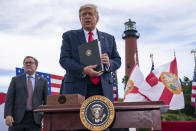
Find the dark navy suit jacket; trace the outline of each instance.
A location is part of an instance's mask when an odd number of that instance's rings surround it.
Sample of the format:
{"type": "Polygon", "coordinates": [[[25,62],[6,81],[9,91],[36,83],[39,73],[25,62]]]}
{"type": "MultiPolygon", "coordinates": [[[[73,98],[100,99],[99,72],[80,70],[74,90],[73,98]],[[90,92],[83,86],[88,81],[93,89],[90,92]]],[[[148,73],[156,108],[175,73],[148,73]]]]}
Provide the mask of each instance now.
{"type": "MultiPolygon", "coordinates": [[[[60,60],[59,59],[60,64],[66,71],[66,73],[64,77],[64,81],[62,89],[62,94],[71,94],[78,93],[84,96],[86,96],[87,88],[87,77],[83,76],[82,71],[84,67],[84,65],[80,64],[79,56],[78,51],[78,46],[87,42],[86,41],[85,35],[83,29],[78,29],[80,30],[72,30],[64,33],[62,37],[63,37],[61,49],[60,60]]],[[[101,78],[101,82],[103,90],[104,96],[108,98],[112,101],[113,101],[113,89],[112,85],[113,81],[111,76],[111,72],[116,70],[120,67],[121,63],[121,59],[118,52],[116,47],[116,43],[114,37],[111,35],[97,30],[98,36],[98,38],[101,44],[102,54],[107,53],[109,57],[110,62],[110,66],[108,71],[104,71],[100,78],[101,78]]]]}

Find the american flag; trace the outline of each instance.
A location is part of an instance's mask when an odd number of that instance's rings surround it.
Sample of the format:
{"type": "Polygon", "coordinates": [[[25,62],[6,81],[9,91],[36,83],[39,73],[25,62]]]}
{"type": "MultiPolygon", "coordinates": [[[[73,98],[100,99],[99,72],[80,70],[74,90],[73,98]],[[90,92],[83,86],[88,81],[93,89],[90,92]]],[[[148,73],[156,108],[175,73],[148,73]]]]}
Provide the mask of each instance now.
{"type": "Polygon", "coordinates": [[[192,91],[191,104],[193,107],[194,105],[196,110],[196,60],[195,58],[195,63],[194,74],[192,84],[192,91]]]}
{"type": "Polygon", "coordinates": [[[115,72],[111,72],[111,73],[113,80],[113,92],[114,102],[118,102],[118,88],[117,75],[116,70],[115,72]]]}
{"type": "MultiPolygon", "coordinates": [[[[60,89],[63,78],[63,76],[55,75],[41,72],[37,72],[35,73],[47,79],[48,81],[49,95],[59,95],[60,93],[60,89]]],[[[117,77],[116,72],[112,72],[113,82],[114,80],[113,87],[113,92],[114,98],[114,102],[118,102],[118,94],[117,89],[118,91],[117,81],[117,77]]],[[[16,75],[20,75],[24,73],[24,69],[22,68],[16,68],[16,75]]]]}

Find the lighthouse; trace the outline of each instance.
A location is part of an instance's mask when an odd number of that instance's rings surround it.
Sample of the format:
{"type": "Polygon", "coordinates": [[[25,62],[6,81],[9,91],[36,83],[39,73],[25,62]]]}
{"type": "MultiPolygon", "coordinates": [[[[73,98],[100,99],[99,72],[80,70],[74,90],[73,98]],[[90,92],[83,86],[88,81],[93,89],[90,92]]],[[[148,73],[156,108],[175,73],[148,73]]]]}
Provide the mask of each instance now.
{"type": "Polygon", "coordinates": [[[131,20],[130,18],[129,21],[124,23],[125,27],[125,31],[123,33],[122,37],[125,41],[125,74],[129,76],[132,69],[137,62],[139,64],[138,56],[137,45],[137,40],[139,37],[140,36],[136,28],[136,22],[132,21],[131,20]]]}

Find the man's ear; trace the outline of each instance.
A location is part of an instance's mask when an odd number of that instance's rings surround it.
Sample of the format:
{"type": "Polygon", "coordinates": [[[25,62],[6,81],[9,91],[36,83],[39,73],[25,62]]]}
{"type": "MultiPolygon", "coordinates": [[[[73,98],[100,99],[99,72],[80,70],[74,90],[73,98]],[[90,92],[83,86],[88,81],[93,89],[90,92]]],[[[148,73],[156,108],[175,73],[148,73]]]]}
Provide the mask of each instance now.
{"type": "Polygon", "coordinates": [[[97,19],[96,23],[98,23],[99,19],[99,16],[97,14],[97,19]]]}
{"type": "Polygon", "coordinates": [[[82,21],[81,17],[79,16],[80,23],[82,21]]]}

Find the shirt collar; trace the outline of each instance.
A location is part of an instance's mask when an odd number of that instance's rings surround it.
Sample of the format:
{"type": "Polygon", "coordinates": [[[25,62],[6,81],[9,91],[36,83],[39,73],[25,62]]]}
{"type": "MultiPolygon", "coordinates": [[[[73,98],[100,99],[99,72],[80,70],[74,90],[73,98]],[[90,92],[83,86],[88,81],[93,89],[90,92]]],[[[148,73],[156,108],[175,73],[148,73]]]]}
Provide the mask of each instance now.
{"type": "MultiPolygon", "coordinates": [[[[85,35],[87,35],[88,37],[89,33],[88,35],[89,31],[88,31],[83,28],[85,35]]],[[[96,33],[96,28],[90,32],[94,33],[92,34],[95,35],[96,33]]]]}
{"type": "MultiPolygon", "coordinates": [[[[31,78],[34,78],[35,80],[35,73],[34,73],[31,78]]],[[[26,78],[30,77],[29,76],[29,74],[26,74],[26,78]]]]}
{"type": "MultiPolygon", "coordinates": [[[[93,37],[94,41],[96,38],[98,41],[98,35],[96,27],[95,29],[90,32],[93,32],[93,37]]],[[[88,31],[84,29],[83,29],[87,43],[88,41],[89,33],[88,35],[89,31],[88,31]]]]}

